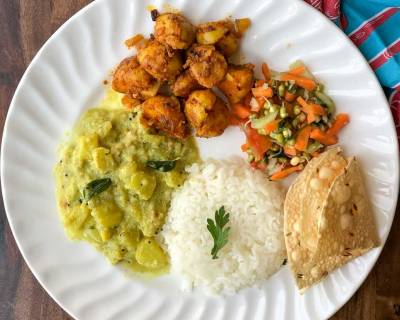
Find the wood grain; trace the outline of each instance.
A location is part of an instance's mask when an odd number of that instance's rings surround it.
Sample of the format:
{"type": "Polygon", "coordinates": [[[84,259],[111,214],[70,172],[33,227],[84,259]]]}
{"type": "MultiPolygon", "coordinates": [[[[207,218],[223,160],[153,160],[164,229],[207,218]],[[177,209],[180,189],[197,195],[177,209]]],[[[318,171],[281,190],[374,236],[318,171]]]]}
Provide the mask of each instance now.
{"type": "MultiPolygon", "coordinates": [[[[0,122],[3,127],[9,104],[16,87],[24,71],[38,50],[56,29],[73,14],[92,1],[84,0],[0,0],[0,122]]],[[[2,202],[0,209],[0,320],[39,320],[43,319],[60,320],[71,319],[47,294],[38,283],[23,260],[16,245],[8,224],[2,202]]],[[[379,261],[365,282],[351,299],[332,319],[337,320],[351,320],[355,319],[370,320],[376,319],[383,320],[400,320],[400,216],[398,211],[388,240],[379,261]]]]}

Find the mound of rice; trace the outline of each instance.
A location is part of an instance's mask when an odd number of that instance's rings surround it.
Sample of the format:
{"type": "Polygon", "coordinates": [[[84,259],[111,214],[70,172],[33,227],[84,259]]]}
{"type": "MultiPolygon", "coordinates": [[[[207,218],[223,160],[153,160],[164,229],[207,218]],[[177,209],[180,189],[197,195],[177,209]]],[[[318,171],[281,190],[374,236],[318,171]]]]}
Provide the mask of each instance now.
{"type": "Polygon", "coordinates": [[[199,165],[194,165],[188,169],[190,174],[183,186],[175,192],[166,222],[161,233],[161,238],[169,253],[171,262],[171,268],[174,273],[183,274],[187,282],[188,287],[199,286],[209,291],[231,293],[241,288],[257,284],[277,271],[282,264],[286,255],[283,232],[283,211],[284,193],[277,183],[268,181],[265,175],[259,171],[252,170],[244,160],[237,158],[223,161],[209,160],[199,165]],[[213,260],[210,252],[213,246],[213,239],[207,228],[207,218],[214,218],[214,212],[224,205],[227,212],[231,213],[229,225],[231,229],[227,245],[220,250],[217,259],[213,260]]]}

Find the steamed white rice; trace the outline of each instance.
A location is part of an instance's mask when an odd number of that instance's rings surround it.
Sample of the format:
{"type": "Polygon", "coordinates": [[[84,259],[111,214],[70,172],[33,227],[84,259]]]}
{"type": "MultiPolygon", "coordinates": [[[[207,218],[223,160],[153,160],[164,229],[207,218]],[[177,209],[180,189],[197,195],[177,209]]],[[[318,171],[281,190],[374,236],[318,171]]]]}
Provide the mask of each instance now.
{"type": "Polygon", "coordinates": [[[162,231],[161,236],[169,253],[172,271],[179,274],[183,274],[187,282],[188,287],[199,286],[214,292],[224,291],[228,293],[259,283],[277,271],[281,266],[286,255],[283,232],[283,211],[284,193],[277,183],[268,181],[265,175],[259,171],[252,170],[244,160],[237,158],[225,161],[209,160],[200,165],[194,165],[189,169],[190,175],[182,187],[175,192],[167,219],[162,231]],[[219,259],[213,260],[210,252],[213,246],[213,239],[207,228],[207,218],[214,218],[214,212],[222,206],[225,206],[226,211],[230,213],[230,220],[228,224],[231,228],[228,243],[218,254],[219,259]]]}

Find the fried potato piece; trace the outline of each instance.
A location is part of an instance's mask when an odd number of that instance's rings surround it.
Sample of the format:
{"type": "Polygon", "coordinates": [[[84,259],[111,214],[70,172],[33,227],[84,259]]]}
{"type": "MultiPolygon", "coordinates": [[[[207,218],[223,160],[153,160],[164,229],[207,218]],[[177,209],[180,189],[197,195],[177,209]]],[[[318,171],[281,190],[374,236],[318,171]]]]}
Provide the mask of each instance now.
{"type": "Polygon", "coordinates": [[[228,125],[229,111],[225,103],[210,90],[206,89],[207,90],[196,90],[191,93],[185,104],[185,114],[189,122],[194,128],[196,131],[196,135],[200,137],[213,137],[221,135],[228,125]]]}
{"type": "Polygon", "coordinates": [[[216,44],[219,40],[223,38],[226,33],[229,32],[230,28],[229,24],[229,20],[222,20],[218,21],[203,23],[197,26],[197,30],[196,37],[197,42],[202,45],[212,45],[216,44]]]}
{"type": "Polygon", "coordinates": [[[218,50],[224,55],[228,57],[232,55],[237,52],[239,45],[239,35],[235,31],[235,24],[230,20],[229,19],[225,20],[217,21],[200,24],[197,28],[196,38],[198,43],[204,45],[215,45],[218,50]]]}
{"type": "Polygon", "coordinates": [[[148,128],[153,128],[161,131],[165,133],[169,136],[182,139],[187,137],[189,133],[187,129],[185,117],[181,109],[180,103],[177,98],[172,96],[170,97],[158,95],[147,100],[141,105],[142,113],[140,121],[142,125],[148,128]]]}
{"type": "Polygon", "coordinates": [[[178,77],[174,83],[172,87],[172,91],[174,95],[181,97],[187,97],[193,91],[199,89],[201,89],[201,87],[197,81],[193,78],[189,71],[185,71],[180,75],[178,77]]]}
{"type": "Polygon", "coordinates": [[[160,15],[156,18],[155,27],[155,36],[156,40],[162,43],[167,45],[174,49],[188,49],[194,42],[196,33],[195,28],[183,15],[175,13],[167,13],[160,15]]]}
{"type": "Polygon", "coordinates": [[[144,42],[137,46],[138,52],[138,60],[141,66],[149,73],[158,80],[172,82],[178,75],[182,70],[182,65],[181,58],[178,51],[173,50],[167,46],[155,40],[149,40],[144,42]]]}
{"type": "Polygon", "coordinates": [[[254,65],[250,64],[246,64],[242,65],[229,65],[227,73],[224,80],[218,84],[218,88],[225,94],[231,104],[239,103],[248,93],[251,89],[253,85],[254,81],[254,70],[253,72],[254,65]]]}
{"type": "Polygon", "coordinates": [[[115,71],[113,76],[112,87],[115,91],[131,95],[134,98],[140,98],[145,99],[156,95],[160,86],[160,82],[151,76],[144,68],[140,66],[136,56],[132,56],[123,60],[119,65],[115,71]]]}
{"type": "Polygon", "coordinates": [[[129,110],[132,110],[141,104],[141,102],[139,99],[133,98],[128,94],[126,94],[122,97],[121,101],[124,106],[129,110]]]}
{"type": "Polygon", "coordinates": [[[215,103],[217,98],[213,91],[206,89],[208,90],[197,90],[192,92],[187,100],[185,104],[185,113],[189,122],[194,128],[198,128],[204,123],[207,118],[207,111],[211,110],[215,103]]]}
{"type": "Polygon", "coordinates": [[[222,81],[227,71],[227,63],[223,55],[216,50],[214,46],[210,45],[194,45],[189,52],[185,67],[189,67],[189,70],[194,79],[201,85],[207,88],[210,88],[216,85],[221,81],[222,81]]]}
{"type": "Polygon", "coordinates": [[[227,57],[231,56],[237,52],[239,48],[239,38],[237,38],[233,32],[228,32],[228,33],[216,43],[216,47],[223,55],[227,57]]]}

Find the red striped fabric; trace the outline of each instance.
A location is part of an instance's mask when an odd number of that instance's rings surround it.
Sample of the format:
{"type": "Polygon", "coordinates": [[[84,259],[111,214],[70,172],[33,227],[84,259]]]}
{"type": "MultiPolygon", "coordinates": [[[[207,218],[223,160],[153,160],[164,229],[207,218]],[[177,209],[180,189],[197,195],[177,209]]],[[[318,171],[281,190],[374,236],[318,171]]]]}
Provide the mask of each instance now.
{"type": "Polygon", "coordinates": [[[389,104],[390,102],[391,109],[395,124],[396,124],[396,130],[399,138],[400,136],[400,91],[394,91],[391,95],[389,99],[389,104]]]}
{"type": "Polygon", "coordinates": [[[370,60],[369,62],[371,66],[374,70],[378,69],[381,66],[387,61],[395,55],[395,54],[400,53],[400,39],[398,39],[388,47],[377,55],[377,56],[370,60]]]}
{"type": "Polygon", "coordinates": [[[340,0],[304,0],[315,8],[322,12],[329,18],[333,20],[338,19],[340,15],[340,0]]]}
{"type": "Polygon", "coordinates": [[[332,20],[338,19],[340,14],[340,0],[324,0],[323,3],[323,11],[326,16],[332,20]]]}
{"type": "Polygon", "coordinates": [[[320,11],[324,10],[323,9],[323,0],[304,0],[308,3],[320,11]]]}
{"type": "Polygon", "coordinates": [[[372,17],[363,24],[358,28],[349,34],[350,39],[359,47],[370,35],[375,29],[381,25],[388,19],[400,10],[400,8],[391,7],[383,10],[376,15],[372,17]]]}

